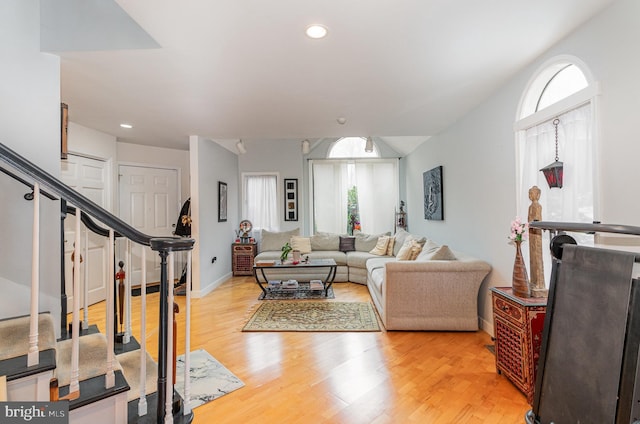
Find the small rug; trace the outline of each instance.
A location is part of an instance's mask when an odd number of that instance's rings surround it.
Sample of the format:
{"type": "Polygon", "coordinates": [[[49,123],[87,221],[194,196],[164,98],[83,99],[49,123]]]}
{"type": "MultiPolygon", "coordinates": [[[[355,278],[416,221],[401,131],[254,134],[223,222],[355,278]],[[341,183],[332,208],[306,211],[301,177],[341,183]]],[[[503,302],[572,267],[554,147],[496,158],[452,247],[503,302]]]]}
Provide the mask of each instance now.
{"type": "Polygon", "coordinates": [[[313,302],[284,301],[280,302],[270,302],[262,304],[256,311],[242,330],[246,332],[253,331],[332,332],[363,332],[380,331],[376,313],[370,303],[360,302],[313,302]]]}
{"type": "MultiPolygon", "coordinates": [[[[197,407],[231,392],[244,386],[243,382],[215,359],[206,351],[202,349],[191,352],[190,358],[190,404],[191,408],[197,407]]],[[[185,356],[181,355],[177,357],[176,376],[176,383],[175,387],[178,392],[184,399],[184,378],[185,356]]]]}
{"type": "Polygon", "coordinates": [[[309,290],[309,283],[300,282],[298,290],[271,290],[267,289],[267,293],[261,293],[257,300],[283,300],[306,299],[334,299],[335,297],[333,287],[330,287],[327,292],[327,296],[325,296],[324,290],[309,290]]]}

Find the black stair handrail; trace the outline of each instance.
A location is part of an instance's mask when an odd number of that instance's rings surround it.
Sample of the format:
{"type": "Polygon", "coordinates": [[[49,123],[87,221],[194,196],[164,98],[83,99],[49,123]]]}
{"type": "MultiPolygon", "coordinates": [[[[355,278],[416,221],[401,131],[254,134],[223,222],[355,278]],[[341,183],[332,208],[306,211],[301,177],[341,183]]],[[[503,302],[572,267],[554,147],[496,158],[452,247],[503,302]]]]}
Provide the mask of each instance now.
{"type": "MultiPolygon", "coordinates": [[[[100,236],[105,237],[109,237],[109,229],[103,227],[96,223],[90,216],[85,213],[81,213],[81,220],[88,229],[94,233],[100,236]]],[[[66,213],[76,216],[76,208],[72,206],[66,205],[66,213]]],[[[114,237],[119,238],[123,236],[119,233],[114,230],[114,237]]]]}
{"type": "MultiPolygon", "coordinates": [[[[123,236],[139,244],[150,246],[152,237],[137,230],[119,218],[104,209],[80,193],[74,190],[0,142],[0,159],[25,175],[29,176],[61,197],[79,208],[85,213],[95,218],[123,236]]],[[[194,239],[176,237],[177,241],[167,242],[172,238],[162,237],[163,242],[155,244],[157,249],[164,249],[168,251],[191,250],[194,243],[194,239]]]]}

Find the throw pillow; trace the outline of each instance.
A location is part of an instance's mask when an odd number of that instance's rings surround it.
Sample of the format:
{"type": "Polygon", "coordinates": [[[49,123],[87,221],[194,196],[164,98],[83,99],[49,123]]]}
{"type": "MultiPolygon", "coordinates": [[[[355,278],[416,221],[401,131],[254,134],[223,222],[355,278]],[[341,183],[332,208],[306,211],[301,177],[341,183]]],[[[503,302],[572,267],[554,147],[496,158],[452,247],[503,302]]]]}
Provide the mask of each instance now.
{"type": "Polygon", "coordinates": [[[409,238],[406,239],[403,244],[400,248],[396,256],[397,261],[398,260],[410,260],[411,256],[411,250],[413,245],[412,241],[414,240],[409,236],[409,238]]]}
{"type": "Polygon", "coordinates": [[[394,251],[395,239],[394,237],[390,237],[389,240],[389,244],[388,242],[386,256],[394,256],[394,251]]]}
{"type": "Polygon", "coordinates": [[[456,260],[456,258],[452,251],[451,251],[447,245],[443,245],[435,252],[431,258],[431,260],[456,260]]]}
{"type": "Polygon", "coordinates": [[[394,236],[395,241],[394,248],[394,253],[397,257],[399,250],[403,245],[405,241],[409,238],[415,239],[419,244],[424,245],[427,241],[426,237],[418,236],[412,234],[403,229],[399,228],[401,229],[397,229],[396,233],[394,236]]]}
{"type": "Polygon", "coordinates": [[[299,250],[301,254],[307,254],[312,251],[311,244],[311,239],[308,237],[292,236],[290,243],[293,250],[299,250]]]}
{"type": "Polygon", "coordinates": [[[409,260],[415,260],[418,256],[422,250],[422,246],[418,241],[414,239],[415,240],[411,240],[411,243],[410,256],[409,260]]]}
{"type": "Polygon", "coordinates": [[[375,255],[382,256],[386,255],[388,247],[389,241],[392,238],[389,236],[380,236],[382,237],[378,237],[378,240],[375,247],[370,251],[368,252],[375,255]]]}
{"type": "Polygon", "coordinates": [[[273,232],[263,229],[261,233],[260,252],[268,251],[275,251],[280,252],[285,243],[290,242],[291,237],[300,235],[300,231],[298,227],[296,229],[288,231],[282,232],[273,232]]]}
{"type": "Polygon", "coordinates": [[[340,236],[339,239],[339,250],[342,252],[355,251],[355,237],[346,237],[340,236]]]}

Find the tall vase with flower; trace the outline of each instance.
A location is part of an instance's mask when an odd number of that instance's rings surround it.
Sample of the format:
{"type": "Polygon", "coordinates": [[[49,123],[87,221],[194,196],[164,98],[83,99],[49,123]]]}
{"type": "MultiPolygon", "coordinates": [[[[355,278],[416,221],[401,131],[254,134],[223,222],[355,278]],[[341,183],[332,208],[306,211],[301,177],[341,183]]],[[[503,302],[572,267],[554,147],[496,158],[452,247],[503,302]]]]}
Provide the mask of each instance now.
{"type": "Polygon", "coordinates": [[[512,286],[514,295],[527,298],[530,297],[530,289],[528,276],[521,250],[521,244],[527,239],[529,227],[528,222],[522,222],[517,216],[511,224],[511,231],[508,238],[516,245],[516,254],[513,271],[512,282],[512,286]]]}

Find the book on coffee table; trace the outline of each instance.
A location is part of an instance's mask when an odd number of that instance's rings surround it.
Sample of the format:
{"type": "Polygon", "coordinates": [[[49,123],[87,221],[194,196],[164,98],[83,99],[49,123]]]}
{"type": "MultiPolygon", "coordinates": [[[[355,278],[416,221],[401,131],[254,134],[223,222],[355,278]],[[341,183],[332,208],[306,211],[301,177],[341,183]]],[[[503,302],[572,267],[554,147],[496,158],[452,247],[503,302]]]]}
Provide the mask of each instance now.
{"type": "Polygon", "coordinates": [[[281,280],[269,280],[268,283],[268,288],[271,289],[276,289],[281,287],[281,280]]]}
{"type": "Polygon", "coordinates": [[[284,289],[297,289],[298,287],[298,281],[296,280],[285,280],[287,281],[283,281],[282,284],[281,288],[284,289]]]}
{"type": "Polygon", "coordinates": [[[309,285],[310,290],[314,291],[319,290],[324,290],[324,286],[321,280],[310,280],[309,285]]]}

